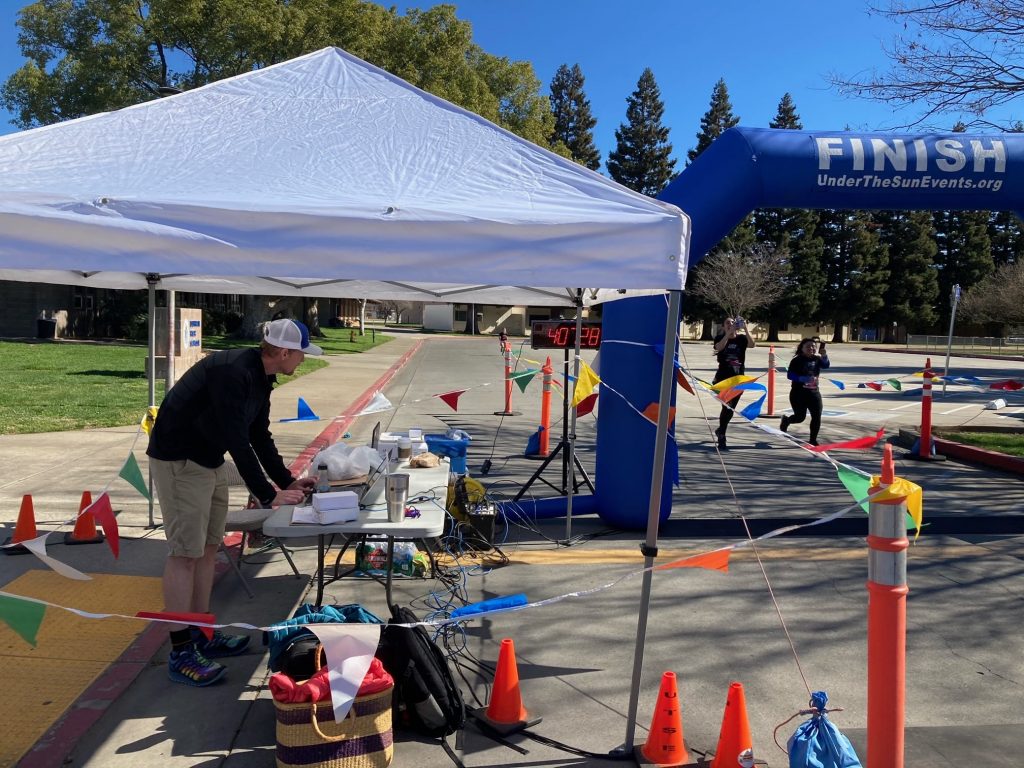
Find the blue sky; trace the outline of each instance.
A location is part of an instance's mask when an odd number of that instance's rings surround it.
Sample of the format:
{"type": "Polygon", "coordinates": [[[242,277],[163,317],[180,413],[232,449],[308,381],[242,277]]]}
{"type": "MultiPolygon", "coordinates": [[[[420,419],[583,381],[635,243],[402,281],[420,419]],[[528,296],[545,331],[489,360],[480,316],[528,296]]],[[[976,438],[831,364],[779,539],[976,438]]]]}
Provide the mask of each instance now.
{"type": "MultiPolygon", "coordinates": [[[[458,16],[473,23],[475,41],[489,53],[531,62],[545,89],[559,65],[579,63],[586,79],[585,88],[598,123],[594,135],[603,158],[615,146],[614,131],[625,119],[626,102],[645,67],[651,68],[659,85],[678,169],[684,164],[686,151],[694,146],[701,116],[708,108],[712,87],[721,76],[726,81],[735,113],[741,117],[741,126],[767,126],[783,93],[791,92],[806,129],[894,130],[914,120],[919,113],[912,109],[894,113],[890,107],[866,100],[843,98],[828,86],[827,74],[834,71],[852,74],[888,65],[882,50],[898,30],[889,20],[867,15],[865,0],[777,0],[771,3],[729,0],[708,3],[678,0],[467,0],[456,3],[458,16]]],[[[23,62],[16,45],[15,17],[22,0],[0,0],[0,79],[5,80],[23,62]]],[[[1024,108],[992,114],[996,120],[1024,119],[1024,108]]],[[[13,132],[8,115],[0,114],[0,133],[13,132]]],[[[957,120],[951,115],[947,123],[929,126],[944,131],[957,120]]],[[[425,2],[397,7],[430,7],[425,2]]]]}

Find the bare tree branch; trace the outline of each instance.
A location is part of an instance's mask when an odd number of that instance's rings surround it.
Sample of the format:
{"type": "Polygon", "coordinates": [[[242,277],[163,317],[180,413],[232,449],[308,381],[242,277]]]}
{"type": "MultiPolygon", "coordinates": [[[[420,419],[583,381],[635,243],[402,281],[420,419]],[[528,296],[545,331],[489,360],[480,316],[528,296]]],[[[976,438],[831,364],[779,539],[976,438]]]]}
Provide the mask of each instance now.
{"type": "Polygon", "coordinates": [[[969,320],[986,323],[996,323],[1014,326],[1024,326],[1024,262],[1001,266],[996,272],[967,290],[961,300],[958,314],[969,320]]]}
{"type": "Polygon", "coordinates": [[[741,252],[724,252],[711,255],[699,267],[694,276],[693,292],[720,309],[728,316],[744,315],[763,306],[771,304],[784,294],[786,287],[785,277],[786,267],[774,248],[760,245],[741,252]]]}
{"type": "Polygon", "coordinates": [[[1024,93],[1024,0],[890,0],[884,5],[871,7],[871,12],[899,23],[903,30],[884,51],[893,64],[889,71],[873,70],[853,76],[831,73],[828,80],[843,94],[872,99],[898,107],[923,107],[923,113],[904,127],[917,125],[943,114],[955,114],[973,117],[968,126],[993,125],[985,117],[990,110],[1013,101],[1024,93]]]}

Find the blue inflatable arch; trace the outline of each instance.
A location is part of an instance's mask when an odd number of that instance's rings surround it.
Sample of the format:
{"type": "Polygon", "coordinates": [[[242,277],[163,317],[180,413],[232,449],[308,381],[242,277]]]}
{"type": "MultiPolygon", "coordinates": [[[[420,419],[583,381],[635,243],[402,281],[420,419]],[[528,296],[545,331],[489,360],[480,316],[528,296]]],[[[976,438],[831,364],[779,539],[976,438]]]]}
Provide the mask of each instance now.
{"type": "MultiPolygon", "coordinates": [[[[725,132],[658,196],[684,210],[691,218],[690,266],[697,263],[748,214],[759,208],[923,210],[995,210],[1024,211],[1024,134],[973,135],[964,133],[897,136],[879,133],[816,132],[773,129],[734,128],[725,132]]],[[[667,303],[663,297],[628,298],[605,305],[600,376],[620,396],[602,396],[598,419],[595,494],[574,500],[573,514],[598,514],[606,523],[622,529],[643,529],[647,522],[650,475],[653,462],[654,425],[637,412],[658,398],[667,303]]],[[[502,511],[534,517],[565,516],[566,500],[560,497],[531,501],[502,511]]],[[[669,449],[663,474],[660,519],[664,523],[671,511],[671,489],[678,477],[677,453],[669,449]]]]}
{"type": "Polygon", "coordinates": [[[972,134],[963,133],[909,135],[732,128],[722,134],[658,196],[682,209],[692,218],[690,265],[696,264],[749,213],[759,208],[921,210],[955,210],[1024,211],[1024,134],[972,134]]]}

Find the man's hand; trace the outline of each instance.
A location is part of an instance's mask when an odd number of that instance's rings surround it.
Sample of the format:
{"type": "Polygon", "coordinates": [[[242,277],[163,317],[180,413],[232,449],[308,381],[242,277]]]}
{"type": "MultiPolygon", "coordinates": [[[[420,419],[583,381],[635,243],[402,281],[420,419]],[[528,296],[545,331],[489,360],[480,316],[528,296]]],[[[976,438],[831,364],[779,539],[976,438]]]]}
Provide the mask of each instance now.
{"type": "Polygon", "coordinates": [[[304,477],[296,480],[287,487],[287,490],[301,490],[305,492],[309,492],[314,490],[317,482],[315,477],[304,477]]]}
{"type": "Polygon", "coordinates": [[[292,505],[299,504],[305,499],[305,492],[299,489],[288,488],[288,489],[279,491],[275,496],[271,504],[272,507],[278,507],[284,505],[292,505]]]}

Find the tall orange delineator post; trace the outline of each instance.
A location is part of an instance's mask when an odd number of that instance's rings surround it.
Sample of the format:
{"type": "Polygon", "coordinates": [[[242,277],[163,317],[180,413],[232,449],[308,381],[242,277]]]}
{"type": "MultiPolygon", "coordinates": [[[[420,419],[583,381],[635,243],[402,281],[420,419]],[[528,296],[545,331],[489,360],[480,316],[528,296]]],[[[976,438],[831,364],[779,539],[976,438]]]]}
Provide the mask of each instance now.
{"type": "Polygon", "coordinates": [[[775,382],[775,362],[774,345],[769,345],[768,362],[767,399],[767,416],[774,416],[775,382]]]}
{"type": "Polygon", "coordinates": [[[541,413],[541,429],[539,437],[539,444],[538,457],[547,457],[549,453],[550,416],[553,370],[550,355],[542,368],[543,378],[541,413]]]}
{"type": "Polygon", "coordinates": [[[923,374],[921,421],[919,447],[918,454],[920,458],[930,458],[932,439],[931,434],[932,422],[931,418],[932,400],[932,378],[934,374],[931,368],[931,360],[927,357],[925,370],[923,374]]]}
{"type": "Polygon", "coordinates": [[[512,348],[510,343],[506,341],[501,343],[502,352],[504,359],[504,373],[505,391],[504,410],[494,412],[494,415],[519,415],[519,413],[512,411],[511,402],[513,382],[512,373],[512,348]]]}
{"type": "MultiPolygon", "coordinates": [[[[906,551],[909,545],[906,527],[907,506],[905,499],[870,502],[869,526],[868,613],[867,768],[903,768],[904,762],[906,606],[906,598],[909,590],[906,583],[906,551]]],[[[885,445],[880,481],[881,488],[886,488],[894,482],[895,472],[891,445],[885,445]]]]}

